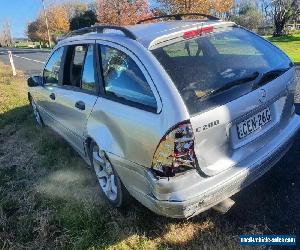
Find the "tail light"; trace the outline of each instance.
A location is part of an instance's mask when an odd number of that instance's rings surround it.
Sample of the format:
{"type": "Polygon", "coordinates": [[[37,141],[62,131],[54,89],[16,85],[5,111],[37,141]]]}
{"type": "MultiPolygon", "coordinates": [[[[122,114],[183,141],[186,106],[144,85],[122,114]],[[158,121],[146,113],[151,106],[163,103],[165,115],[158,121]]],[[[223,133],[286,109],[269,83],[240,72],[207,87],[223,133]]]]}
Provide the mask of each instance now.
{"type": "Polygon", "coordinates": [[[152,168],[158,176],[166,177],[170,177],[174,176],[179,173],[181,173],[194,168],[196,163],[194,149],[194,136],[191,124],[188,122],[178,124],[175,128],[171,129],[161,140],[157,148],[153,158],[152,164],[152,168]]]}
{"type": "Polygon", "coordinates": [[[200,36],[207,33],[213,32],[214,28],[213,26],[206,26],[199,28],[184,32],[183,34],[183,38],[186,39],[190,39],[195,37],[200,36]]]}

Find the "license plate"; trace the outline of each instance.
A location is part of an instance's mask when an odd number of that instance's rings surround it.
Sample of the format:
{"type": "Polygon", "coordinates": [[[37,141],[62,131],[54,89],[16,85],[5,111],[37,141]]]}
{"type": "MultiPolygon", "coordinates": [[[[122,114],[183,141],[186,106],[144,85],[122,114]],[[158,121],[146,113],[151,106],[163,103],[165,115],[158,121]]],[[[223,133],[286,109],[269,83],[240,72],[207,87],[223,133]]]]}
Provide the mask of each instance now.
{"type": "Polygon", "coordinates": [[[270,109],[269,107],[265,109],[247,119],[237,125],[237,130],[239,139],[241,139],[258,130],[271,121],[271,114],[270,109]]]}

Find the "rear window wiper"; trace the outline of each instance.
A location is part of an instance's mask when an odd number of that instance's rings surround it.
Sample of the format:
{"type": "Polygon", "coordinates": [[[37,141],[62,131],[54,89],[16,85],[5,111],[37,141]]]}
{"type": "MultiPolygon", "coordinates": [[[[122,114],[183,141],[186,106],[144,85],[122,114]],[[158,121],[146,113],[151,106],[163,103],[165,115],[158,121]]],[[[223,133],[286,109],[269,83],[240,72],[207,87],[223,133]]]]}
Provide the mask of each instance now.
{"type": "Polygon", "coordinates": [[[201,99],[211,95],[215,95],[216,94],[227,90],[239,85],[249,82],[253,81],[259,77],[260,73],[259,72],[255,72],[250,75],[237,79],[226,84],[219,88],[214,90],[208,91],[203,96],[199,97],[201,99]]]}
{"type": "Polygon", "coordinates": [[[274,69],[261,74],[261,76],[259,80],[254,84],[253,89],[254,89],[263,85],[273,80],[281,75],[290,69],[290,67],[288,68],[284,68],[274,69]]]}

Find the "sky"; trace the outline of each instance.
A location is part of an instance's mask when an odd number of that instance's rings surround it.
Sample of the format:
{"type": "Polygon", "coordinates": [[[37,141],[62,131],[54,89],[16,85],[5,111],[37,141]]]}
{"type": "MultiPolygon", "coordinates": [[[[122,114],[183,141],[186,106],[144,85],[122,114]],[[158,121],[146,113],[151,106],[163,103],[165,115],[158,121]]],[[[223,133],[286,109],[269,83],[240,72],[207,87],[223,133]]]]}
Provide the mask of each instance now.
{"type": "Polygon", "coordinates": [[[0,0],[0,24],[6,21],[10,22],[12,30],[13,37],[25,37],[25,29],[29,21],[34,20],[42,6],[41,5],[41,0],[0,0]]]}
{"type": "MultiPolygon", "coordinates": [[[[26,33],[25,35],[27,25],[29,22],[35,20],[38,14],[42,9],[42,0],[0,0],[0,26],[7,21],[11,24],[12,34],[14,38],[21,38],[26,37],[26,33]]],[[[46,6],[51,3],[56,2],[69,1],[71,0],[44,0],[46,6]]],[[[79,1],[88,3],[93,2],[93,0],[81,0],[79,1]]],[[[150,0],[152,6],[155,2],[155,0],[150,0]]]]}
{"type": "MultiPolygon", "coordinates": [[[[0,0],[0,25],[7,21],[11,24],[12,34],[14,38],[19,38],[26,37],[25,33],[28,22],[32,21],[36,18],[38,14],[42,9],[42,0],[0,0]]],[[[54,0],[44,0],[46,5],[54,0]]],[[[91,2],[91,0],[82,0],[82,2],[91,2]]],[[[60,2],[62,1],[57,1],[60,2]]]]}

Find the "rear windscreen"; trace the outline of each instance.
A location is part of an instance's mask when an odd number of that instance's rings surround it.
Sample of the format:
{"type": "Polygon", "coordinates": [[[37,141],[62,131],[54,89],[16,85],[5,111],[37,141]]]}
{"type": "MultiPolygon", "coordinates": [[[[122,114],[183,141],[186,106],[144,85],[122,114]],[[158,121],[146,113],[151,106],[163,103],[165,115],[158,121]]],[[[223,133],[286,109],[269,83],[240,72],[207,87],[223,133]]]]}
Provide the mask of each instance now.
{"type": "Polygon", "coordinates": [[[284,72],[292,66],[291,62],[287,56],[277,48],[268,42],[256,35],[241,28],[233,27],[189,40],[185,40],[171,44],[152,50],[152,52],[167,72],[173,81],[185,102],[190,114],[195,114],[217,106],[222,105],[251,91],[256,87],[255,83],[264,75],[275,72],[277,75],[268,78],[270,81],[284,72]]]}

